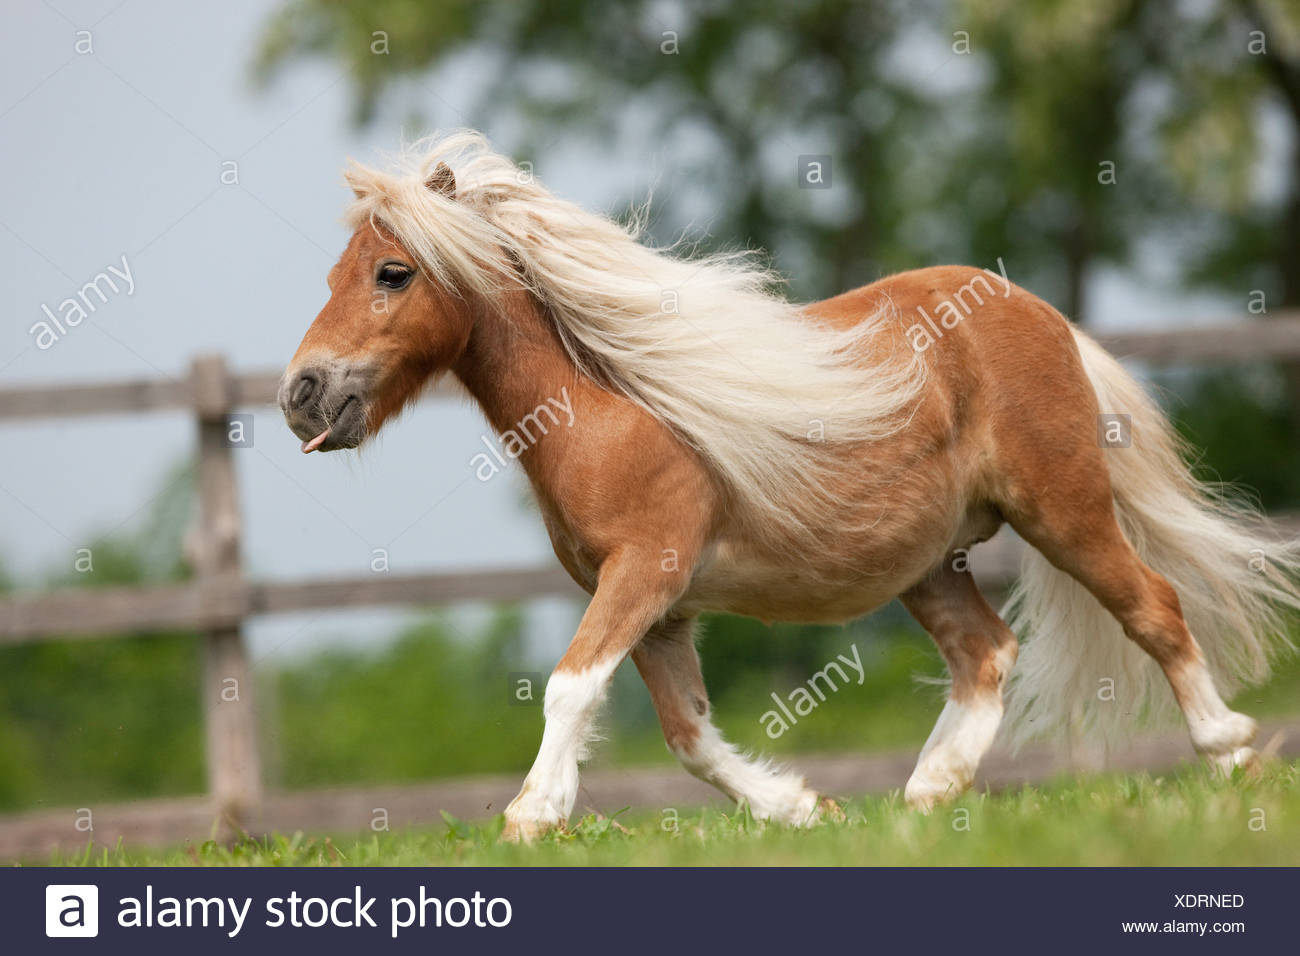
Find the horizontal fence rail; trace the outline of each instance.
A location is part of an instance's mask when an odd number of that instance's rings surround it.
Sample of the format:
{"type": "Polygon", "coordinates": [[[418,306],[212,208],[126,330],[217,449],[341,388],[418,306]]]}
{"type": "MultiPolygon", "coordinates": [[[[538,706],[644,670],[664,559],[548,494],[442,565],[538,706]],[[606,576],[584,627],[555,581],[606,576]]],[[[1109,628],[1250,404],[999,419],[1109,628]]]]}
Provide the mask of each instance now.
{"type": "MultiPolygon", "coordinates": [[[[196,401],[193,383],[187,380],[167,379],[141,379],[133,381],[122,381],[79,385],[27,386],[0,389],[0,421],[8,419],[34,419],[193,410],[196,401]]],[[[233,408],[276,405],[280,373],[251,373],[231,377],[229,381],[230,401],[233,408]]],[[[444,379],[427,392],[432,397],[451,397],[461,394],[454,382],[444,379]]]]}
{"type": "MultiPolygon", "coordinates": [[[[251,701],[251,667],[241,630],[250,617],[331,607],[440,604],[470,601],[514,601],[553,596],[579,598],[585,595],[557,565],[417,574],[254,582],[245,577],[242,561],[242,521],[232,449],[221,440],[227,416],[237,409],[275,404],[279,373],[230,374],[220,355],[196,358],[187,377],[67,385],[0,387],[0,422],[27,422],[61,417],[188,411],[196,424],[199,517],[186,542],[194,579],[178,584],[102,589],[69,589],[0,598],[0,645],[64,638],[90,638],[180,630],[198,630],[204,637],[204,707],[207,739],[208,791],[198,815],[230,832],[262,819],[268,798],[262,788],[255,709],[251,701]],[[238,705],[218,704],[220,689],[234,675],[244,687],[238,705]]],[[[1274,361],[1300,364],[1300,311],[1261,320],[1178,329],[1102,334],[1097,337],[1113,354],[1155,365],[1206,365],[1274,361]]],[[[974,551],[971,566],[984,588],[1003,592],[1014,579],[1024,546],[1005,531],[974,551]]],[[[47,825],[36,814],[0,820],[9,841],[21,844],[25,818],[36,828],[47,825]]],[[[446,380],[428,393],[437,399],[462,394],[446,380]]],[[[1291,532],[1300,529],[1300,519],[1288,515],[1280,525],[1291,532]]],[[[310,802],[310,794],[291,798],[310,802]]]]}
{"type": "Polygon", "coordinates": [[[0,645],[52,638],[87,638],[118,634],[213,628],[236,624],[248,617],[332,607],[441,604],[474,601],[515,601],[552,596],[578,598],[586,596],[561,567],[542,567],[403,575],[383,574],[332,579],[256,583],[230,579],[150,587],[128,587],[90,590],[70,589],[12,597],[0,602],[0,645]]]}

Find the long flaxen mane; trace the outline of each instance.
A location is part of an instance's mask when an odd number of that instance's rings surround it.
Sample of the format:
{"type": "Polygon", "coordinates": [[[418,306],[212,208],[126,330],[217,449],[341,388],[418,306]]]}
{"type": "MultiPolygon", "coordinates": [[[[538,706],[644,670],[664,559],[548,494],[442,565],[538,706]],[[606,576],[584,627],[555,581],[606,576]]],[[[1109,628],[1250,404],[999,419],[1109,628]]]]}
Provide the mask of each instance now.
{"type": "Polygon", "coordinates": [[[728,492],[739,515],[761,536],[788,541],[844,516],[832,488],[838,445],[882,439],[905,425],[924,380],[924,365],[914,349],[870,348],[888,325],[890,303],[848,329],[835,329],[817,321],[777,292],[777,279],[747,251],[688,258],[641,243],[641,221],[623,225],[556,196],[508,158],[492,151],[479,133],[460,132],[408,146],[387,171],[352,164],[344,174],[357,197],[346,213],[352,228],[379,220],[405,244],[431,279],[458,294],[490,301],[504,289],[523,285],[543,306],[580,370],[641,405],[699,453],[728,492]],[[455,194],[450,196],[424,185],[440,162],[455,171],[455,194]]]}

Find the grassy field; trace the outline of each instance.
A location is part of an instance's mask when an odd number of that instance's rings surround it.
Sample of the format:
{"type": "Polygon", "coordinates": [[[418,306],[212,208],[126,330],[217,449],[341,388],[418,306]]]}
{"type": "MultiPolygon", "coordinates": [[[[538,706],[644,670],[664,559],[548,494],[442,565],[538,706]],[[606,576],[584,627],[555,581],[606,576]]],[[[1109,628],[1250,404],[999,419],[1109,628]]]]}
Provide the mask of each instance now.
{"type": "Polygon", "coordinates": [[[481,827],[448,818],[443,827],[355,837],[278,835],[225,847],[214,843],[159,851],[89,848],[82,856],[47,861],[65,865],[335,866],[350,865],[1056,865],[1300,865],[1300,762],[1275,764],[1257,778],[1214,779],[1206,768],[1190,767],[1173,776],[1105,775],[1065,780],[1053,785],[999,794],[969,794],[953,806],[923,817],[906,809],[897,793],[849,803],[845,820],[804,830],[758,824],[745,814],[707,811],[587,818],[531,847],[500,844],[500,817],[481,827]]]}

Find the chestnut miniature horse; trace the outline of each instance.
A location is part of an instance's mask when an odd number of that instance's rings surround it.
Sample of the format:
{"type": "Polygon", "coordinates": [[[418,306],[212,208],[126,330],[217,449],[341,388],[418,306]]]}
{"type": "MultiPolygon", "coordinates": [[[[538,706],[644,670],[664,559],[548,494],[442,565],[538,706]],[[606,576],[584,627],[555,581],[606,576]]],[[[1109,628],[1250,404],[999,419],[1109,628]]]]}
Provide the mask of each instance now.
{"type": "Polygon", "coordinates": [[[471,132],[413,147],[394,171],[350,167],[352,241],[328,276],[331,295],[284,374],[278,400],[305,453],[357,447],[444,371],[460,380],[499,434],[538,416],[550,397],[567,395],[574,421],[515,444],[561,564],[592,596],[576,634],[546,685],[541,750],[507,814],[506,838],[527,839],[566,822],[576,799],[579,764],[612,673],[629,654],[649,689],[668,744],[688,769],[766,819],[808,825],[832,807],[795,775],[740,754],[714,728],[692,633],[697,615],[711,609],[773,620],[829,622],[855,619],[897,596],[933,637],[952,674],[948,699],[904,792],[908,803],[924,810],[968,787],[1004,716],[1003,691],[1025,641],[1007,701],[1019,736],[1065,730],[1099,737],[1176,701],[1197,750],[1225,769],[1254,761],[1255,721],[1226,707],[1221,694],[1267,678],[1271,653],[1286,644],[1282,613],[1297,606],[1295,546],[1278,543],[1258,513],[1193,479],[1165,416],[1121,366],[1048,304],[1011,283],[1002,272],[942,266],[903,273],[822,302],[796,307],[772,291],[772,277],[741,254],[690,259],[651,249],[629,228],[558,198],[471,132]],[[965,553],[1006,522],[1031,546],[1005,623],[978,592],[965,553]]]}

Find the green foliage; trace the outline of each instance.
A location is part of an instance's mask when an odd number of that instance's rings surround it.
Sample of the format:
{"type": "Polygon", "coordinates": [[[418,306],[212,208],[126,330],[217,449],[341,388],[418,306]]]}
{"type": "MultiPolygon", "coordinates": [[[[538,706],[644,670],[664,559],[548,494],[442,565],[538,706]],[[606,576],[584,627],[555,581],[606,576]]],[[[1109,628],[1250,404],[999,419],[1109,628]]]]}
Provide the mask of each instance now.
{"type": "Polygon", "coordinates": [[[200,792],[204,785],[197,643],[192,635],[172,634],[105,641],[52,641],[0,649],[0,809],[50,805],[93,806],[95,801],[200,792]]]}
{"type": "Polygon", "coordinates": [[[518,614],[502,612],[487,632],[470,642],[454,640],[434,619],[415,625],[390,646],[374,654],[334,651],[286,666],[270,676],[267,699],[274,701],[274,713],[267,721],[268,745],[280,768],[280,783],[289,788],[335,783],[414,780],[481,772],[525,769],[535,754],[542,726],[540,686],[533,705],[512,705],[509,673],[525,670],[511,662],[521,659],[518,614]]]}
{"type": "MultiPolygon", "coordinates": [[[[0,648],[0,810],[46,805],[89,806],[96,801],[199,792],[204,784],[199,687],[200,660],[195,636],[180,632],[109,640],[55,640],[0,648]]],[[[71,566],[50,576],[49,585],[94,588],[175,580],[183,574],[176,545],[191,496],[188,472],[173,471],[138,533],[112,532],[89,543],[90,569],[78,572],[71,566]]]]}
{"type": "Polygon", "coordinates": [[[740,746],[773,753],[877,749],[920,746],[942,707],[943,687],[918,682],[918,678],[943,679],[947,674],[933,642],[903,615],[901,608],[892,608],[869,620],[846,626],[780,625],[771,628],[750,619],[718,615],[707,622],[701,648],[706,681],[714,700],[717,718],[729,737],[740,746]],[[853,668],[845,669],[849,680],[775,740],[769,737],[762,715],[775,706],[772,693],[785,702],[789,693],[840,656],[863,664],[862,684],[853,668]]]}
{"type": "Polygon", "coordinates": [[[1198,462],[1197,474],[1205,480],[1234,483],[1257,499],[1267,511],[1279,512],[1300,507],[1300,447],[1287,393],[1277,375],[1270,368],[1250,368],[1229,372],[1209,373],[1171,383],[1178,398],[1171,405],[1180,431],[1194,448],[1205,449],[1198,462]]]}
{"type": "Polygon", "coordinates": [[[954,806],[923,816],[904,807],[898,793],[848,802],[846,819],[803,830],[757,823],[744,812],[683,813],[672,820],[653,814],[618,814],[613,818],[590,816],[532,846],[500,844],[501,816],[480,826],[449,818],[444,827],[355,836],[274,835],[225,847],[211,842],[197,848],[151,851],[132,848],[89,848],[83,855],[49,861],[59,865],[364,866],[485,865],[602,866],[781,865],[1184,866],[1293,865],[1300,852],[1300,764],[1276,764],[1255,781],[1238,774],[1226,781],[1197,766],[1169,776],[1115,775],[1085,777],[996,794],[977,793],[964,796],[954,806]]]}

